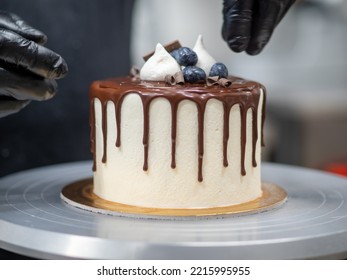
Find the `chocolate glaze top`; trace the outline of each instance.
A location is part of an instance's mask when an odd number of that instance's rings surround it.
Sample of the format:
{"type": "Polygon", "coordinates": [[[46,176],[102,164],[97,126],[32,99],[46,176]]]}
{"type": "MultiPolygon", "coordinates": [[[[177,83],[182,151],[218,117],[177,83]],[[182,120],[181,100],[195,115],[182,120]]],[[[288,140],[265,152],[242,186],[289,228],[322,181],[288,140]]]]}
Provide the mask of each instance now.
{"type": "Polygon", "coordinates": [[[148,153],[150,116],[149,111],[151,101],[158,97],[166,98],[170,102],[172,115],[171,128],[172,153],[171,168],[176,168],[176,162],[175,158],[176,148],[177,111],[179,103],[183,100],[190,100],[196,103],[198,114],[198,176],[200,183],[203,179],[202,169],[204,149],[204,117],[207,101],[213,98],[222,102],[224,110],[223,139],[223,163],[225,167],[228,166],[227,150],[227,145],[229,137],[229,116],[232,106],[238,104],[240,108],[241,124],[241,174],[246,176],[245,163],[246,131],[246,118],[248,109],[252,109],[252,163],[254,167],[257,166],[255,155],[256,144],[258,139],[258,106],[260,98],[261,90],[263,90],[264,94],[262,110],[262,133],[261,137],[262,145],[264,144],[263,135],[263,129],[265,117],[265,110],[266,98],[265,89],[261,84],[235,77],[228,77],[232,83],[230,87],[225,88],[218,85],[209,86],[202,84],[170,85],[164,82],[141,81],[130,77],[120,77],[101,81],[95,81],[90,88],[90,114],[91,136],[91,151],[94,156],[94,163],[93,170],[96,171],[95,132],[95,116],[94,101],[96,97],[101,101],[102,115],[103,151],[102,162],[105,163],[107,159],[107,119],[106,115],[107,107],[107,102],[111,101],[115,104],[117,137],[116,142],[116,147],[120,147],[121,143],[121,120],[121,111],[122,103],[125,96],[130,93],[135,93],[139,95],[142,101],[143,107],[144,128],[143,133],[144,159],[143,170],[148,170],[148,153]]]}

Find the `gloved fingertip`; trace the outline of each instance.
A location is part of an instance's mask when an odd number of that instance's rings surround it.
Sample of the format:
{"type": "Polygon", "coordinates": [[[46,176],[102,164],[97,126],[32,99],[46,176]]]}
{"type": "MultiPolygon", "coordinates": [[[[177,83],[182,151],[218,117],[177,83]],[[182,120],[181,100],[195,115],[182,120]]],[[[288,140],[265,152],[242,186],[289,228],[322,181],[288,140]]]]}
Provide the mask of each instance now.
{"type": "Polygon", "coordinates": [[[31,40],[41,45],[45,44],[47,41],[47,36],[41,31],[27,24],[27,23],[20,19],[17,19],[15,22],[17,30],[12,30],[25,38],[29,40],[31,40]]]}
{"type": "Polygon", "coordinates": [[[41,33],[37,38],[36,42],[41,45],[43,45],[47,42],[48,38],[45,34],[41,33]]]}
{"type": "Polygon", "coordinates": [[[44,45],[47,41],[47,36],[43,33],[42,32],[35,29],[29,28],[31,29],[26,29],[18,30],[17,33],[23,37],[36,43],[40,45],[44,45]]]}
{"type": "Polygon", "coordinates": [[[49,85],[50,85],[47,92],[47,99],[49,99],[55,95],[58,89],[58,86],[56,81],[54,80],[49,80],[49,85]]]}
{"type": "Polygon", "coordinates": [[[247,37],[241,36],[235,36],[237,37],[233,37],[227,41],[228,44],[230,48],[231,49],[235,52],[240,52],[245,51],[248,45],[249,40],[247,37]]]}
{"type": "Polygon", "coordinates": [[[64,59],[63,59],[60,55],[56,61],[53,66],[53,70],[50,74],[49,78],[54,79],[58,79],[62,78],[67,74],[68,70],[68,66],[64,59]]]}
{"type": "Polygon", "coordinates": [[[259,49],[246,49],[246,53],[253,56],[256,55],[257,55],[262,51],[259,49]]]}
{"type": "Polygon", "coordinates": [[[58,68],[57,73],[57,79],[59,79],[65,77],[65,76],[68,72],[68,66],[64,59],[62,59],[62,63],[61,64],[58,68]]]}
{"type": "Polygon", "coordinates": [[[257,55],[262,52],[262,51],[264,48],[266,44],[267,43],[263,43],[255,45],[251,45],[246,49],[246,53],[250,55],[257,55]]]}
{"type": "Polygon", "coordinates": [[[46,85],[46,90],[39,96],[35,96],[37,97],[36,101],[43,101],[48,100],[54,97],[58,89],[58,86],[55,80],[51,79],[53,80],[47,80],[45,81],[46,85]]]}

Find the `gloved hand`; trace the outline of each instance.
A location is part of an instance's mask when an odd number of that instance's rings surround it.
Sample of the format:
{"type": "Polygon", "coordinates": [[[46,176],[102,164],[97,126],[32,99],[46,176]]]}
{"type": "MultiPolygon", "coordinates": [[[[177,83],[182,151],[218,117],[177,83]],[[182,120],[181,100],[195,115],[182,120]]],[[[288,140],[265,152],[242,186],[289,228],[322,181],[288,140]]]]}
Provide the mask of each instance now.
{"type": "Polygon", "coordinates": [[[260,53],[268,42],[276,26],[279,23],[295,0],[224,0],[223,15],[224,20],[222,28],[222,34],[223,38],[228,44],[231,49],[236,52],[246,51],[248,54],[253,55],[260,53]]]}
{"type": "Polygon", "coordinates": [[[43,46],[47,39],[46,35],[28,25],[16,15],[2,11],[0,11],[0,117],[2,117],[18,111],[27,105],[32,100],[47,100],[54,96],[57,90],[57,85],[55,80],[63,77],[67,72],[67,64],[61,56],[54,52],[43,46]]]}

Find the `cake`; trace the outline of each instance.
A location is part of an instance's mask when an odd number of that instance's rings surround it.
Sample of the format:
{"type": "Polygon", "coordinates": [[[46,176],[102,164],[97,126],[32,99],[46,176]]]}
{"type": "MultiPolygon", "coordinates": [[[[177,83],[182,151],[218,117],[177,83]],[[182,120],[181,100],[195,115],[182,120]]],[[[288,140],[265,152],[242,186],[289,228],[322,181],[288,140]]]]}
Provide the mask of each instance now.
{"type": "Polygon", "coordinates": [[[92,82],[90,89],[91,150],[93,154],[93,193],[104,200],[138,207],[182,209],[221,207],[249,202],[260,197],[262,193],[260,170],[265,104],[265,88],[259,83],[228,75],[224,77],[209,77],[208,72],[216,62],[205,49],[200,35],[193,51],[198,57],[191,69],[202,69],[207,74],[205,78],[190,79],[188,71],[190,66],[180,64],[174,54],[158,44],[154,53],[145,63],[138,74],[92,82]]]}

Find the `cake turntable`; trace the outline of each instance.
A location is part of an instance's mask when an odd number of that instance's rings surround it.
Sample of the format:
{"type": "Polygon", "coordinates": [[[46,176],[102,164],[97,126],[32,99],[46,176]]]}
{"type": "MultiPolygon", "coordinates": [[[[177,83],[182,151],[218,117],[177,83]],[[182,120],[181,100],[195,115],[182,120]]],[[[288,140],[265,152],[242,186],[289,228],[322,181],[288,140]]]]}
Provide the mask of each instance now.
{"type": "Polygon", "coordinates": [[[283,187],[288,195],[287,203],[273,210],[254,214],[200,218],[163,220],[147,218],[104,215],[79,209],[65,203],[60,197],[61,190],[68,184],[91,177],[91,162],[79,162],[40,168],[16,173],[0,179],[0,247],[20,254],[43,259],[265,259],[308,259],[347,258],[347,183],[347,179],[314,170],[284,165],[266,163],[262,164],[262,180],[283,187]]]}

